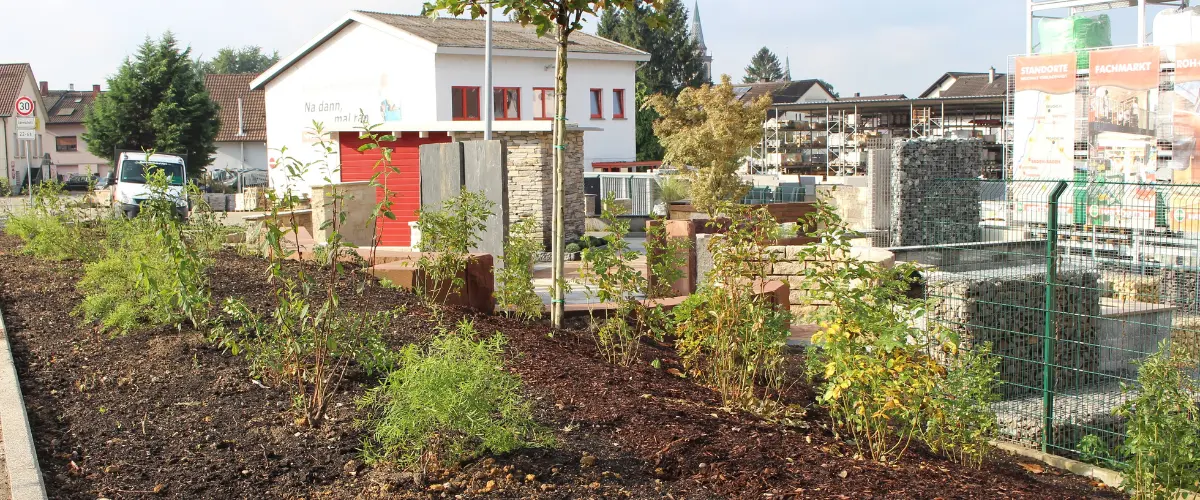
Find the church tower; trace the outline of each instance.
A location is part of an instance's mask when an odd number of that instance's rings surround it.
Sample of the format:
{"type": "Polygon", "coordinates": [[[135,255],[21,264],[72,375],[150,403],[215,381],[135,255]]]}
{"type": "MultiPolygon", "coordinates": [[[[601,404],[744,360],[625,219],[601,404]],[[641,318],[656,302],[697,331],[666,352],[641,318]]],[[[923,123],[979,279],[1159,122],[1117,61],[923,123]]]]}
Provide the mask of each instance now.
{"type": "Polygon", "coordinates": [[[693,17],[691,25],[691,35],[697,46],[697,52],[699,53],[703,66],[703,73],[705,82],[712,82],[712,58],[705,43],[698,4],[698,0],[694,4],[693,13],[693,17]]]}

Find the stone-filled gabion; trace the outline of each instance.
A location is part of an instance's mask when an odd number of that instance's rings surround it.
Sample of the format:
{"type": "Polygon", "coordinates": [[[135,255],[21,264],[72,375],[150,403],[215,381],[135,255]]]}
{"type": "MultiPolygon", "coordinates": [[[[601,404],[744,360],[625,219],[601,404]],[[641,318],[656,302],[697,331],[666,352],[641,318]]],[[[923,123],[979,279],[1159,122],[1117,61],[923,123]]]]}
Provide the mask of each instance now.
{"type": "MultiPolygon", "coordinates": [[[[1086,435],[1095,435],[1110,449],[1115,449],[1120,444],[1120,437],[1124,435],[1124,421],[1113,414],[1113,410],[1135,394],[1123,393],[1119,387],[1113,386],[1073,392],[1065,394],[1056,394],[1053,403],[1053,422],[1050,442],[1055,448],[1052,453],[1061,455],[1066,450],[1079,450],[1079,442],[1086,435]]],[[[995,403],[991,406],[997,415],[1001,438],[1033,448],[1040,447],[1044,427],[1043,412],[1044,401],[1040,394],[1023,398],[995,403]]]]}
{"type": "MultiPolygon", "coordinates": [[[[958,331],[961,341],[960,347],[969,349],[979,344],[991,343],[993,353],[1000,356],[1001,395],[1006,399],[1025,396],[1041,390],[1043,377],[1044,286],[1046,273],[1043,266],[1028,265],[965,273],[934,272],[927,275],[927,290],[932,302],[929,314],[930,320],[958,331]]],[[[1055,310],[1055,391],[1078,389],[1095,383],[1100,358],[1097,344],[1097,322],[1101,312],[1097,273],[1092,271],[1063,269],[1058,274],[1055,310]]]]}
{"type": "Polygon", "coordinates": [[[892,150],[892,212],[893,246],[913,246],[977,242],[980,236],[981,207],[980,182],[971,182],[982,173],[983,145],[978,139],[922,138],[909,140],[896,140],[892,150]]]}

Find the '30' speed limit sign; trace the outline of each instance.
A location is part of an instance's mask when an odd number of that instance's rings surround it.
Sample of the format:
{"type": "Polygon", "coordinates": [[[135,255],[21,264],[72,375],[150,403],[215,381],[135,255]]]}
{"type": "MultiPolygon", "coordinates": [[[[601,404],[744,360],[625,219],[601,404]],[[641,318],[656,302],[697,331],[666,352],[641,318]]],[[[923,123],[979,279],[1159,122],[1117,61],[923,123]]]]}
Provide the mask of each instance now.
{"type": "Polygon", "coordinates": [[[32,116],[36,108],[34,102],[30,97],[22,96],[15,101],[15,111],[18,116],[32,116]]]}

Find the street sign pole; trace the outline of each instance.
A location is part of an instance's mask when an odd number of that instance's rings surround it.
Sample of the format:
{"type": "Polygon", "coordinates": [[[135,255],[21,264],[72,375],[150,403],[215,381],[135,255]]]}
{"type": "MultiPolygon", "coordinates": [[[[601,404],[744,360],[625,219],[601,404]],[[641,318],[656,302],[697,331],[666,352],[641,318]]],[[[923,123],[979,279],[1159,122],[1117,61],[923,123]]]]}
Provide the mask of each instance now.
{"type": "Polygon", "coordinates": [[[27,170],[27,175],[28,193],[31,209],[33,205],[32,178],[32,163],[31,159],[32,149],[30,141],[27,140],[23,141],[27,170]]]}

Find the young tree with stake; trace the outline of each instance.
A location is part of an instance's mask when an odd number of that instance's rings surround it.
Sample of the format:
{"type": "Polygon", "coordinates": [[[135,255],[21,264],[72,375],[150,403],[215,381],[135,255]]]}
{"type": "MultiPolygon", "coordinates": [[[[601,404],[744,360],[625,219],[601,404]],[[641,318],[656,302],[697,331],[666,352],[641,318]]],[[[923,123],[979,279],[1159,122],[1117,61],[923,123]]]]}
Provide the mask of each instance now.
{"type": "Polygon", "coordinates": [[[564,243],[565,167],[567,136],[566,132],[567,52],[570,34],[582,29],[583,15],[593,15],[609,7],[626,10],[646,5],[660,11],[666,0],[432,0],[425,3],[423,13],[431,16],[443,11],[455,17],[468,12],[473,19],[486,15],[488,9],[497,9],[509,18],[526,26],[533,25],[539,36],[544,36],[553,30],[556,43],[556,79],[555,88],[556,108],[553,131],[553,182],[554,186],[552,248],[553,269],[552,320],[556,328],[561,326],[564,308],[564,243]]]}

